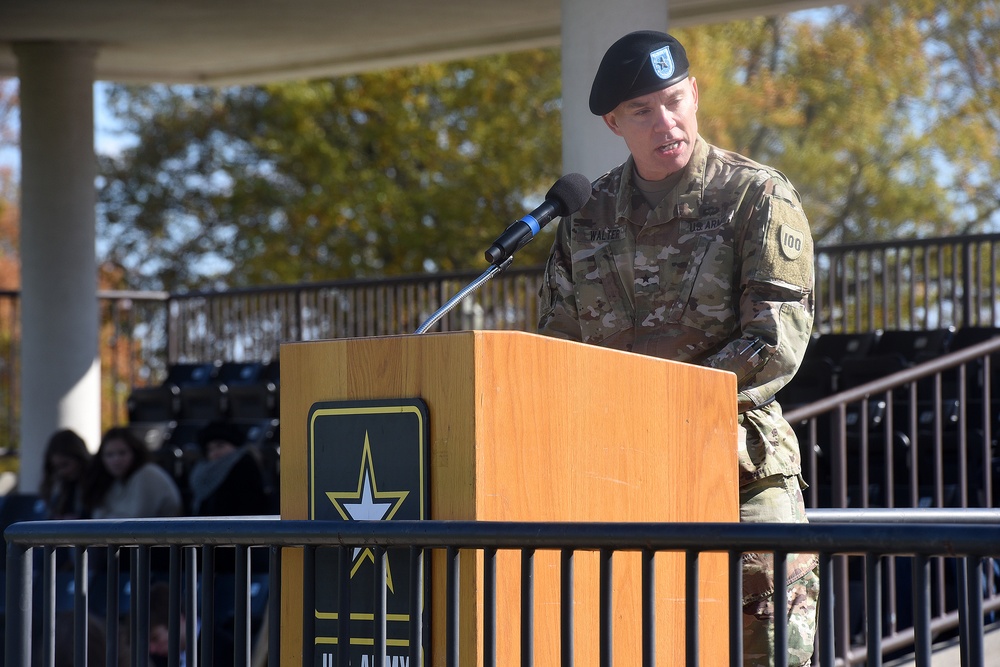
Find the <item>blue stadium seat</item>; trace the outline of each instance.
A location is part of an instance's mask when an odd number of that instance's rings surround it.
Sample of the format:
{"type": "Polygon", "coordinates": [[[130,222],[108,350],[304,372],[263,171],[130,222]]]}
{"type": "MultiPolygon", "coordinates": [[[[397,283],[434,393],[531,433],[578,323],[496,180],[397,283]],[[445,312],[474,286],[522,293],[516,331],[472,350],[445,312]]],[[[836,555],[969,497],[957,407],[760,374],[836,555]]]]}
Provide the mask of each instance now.
{"type": "Polygon", "coordinates": [[[127,407],[130,423],[139,422],[166,422],[178,419],[181,414],[181,392],[184,388],[212,384],[220,371],[221,362],[211,362],[209,363],[173,363],[168,369],[167,377],[161,385],[152,387],[139,387],[132,390],[127,402],[127,407]]]}
{"type": "Polygon", "coordinates": [[[265,363],[254,361],[252,362],[226,362],[219,365],[217,373],[210,383],[181,387],[179,394],[180,418],[187,420],[202,420],[209,421],[224,420],[230,416],[229,393],[237,387],[252,386],[260,382],[266,367],[265,363]]]}

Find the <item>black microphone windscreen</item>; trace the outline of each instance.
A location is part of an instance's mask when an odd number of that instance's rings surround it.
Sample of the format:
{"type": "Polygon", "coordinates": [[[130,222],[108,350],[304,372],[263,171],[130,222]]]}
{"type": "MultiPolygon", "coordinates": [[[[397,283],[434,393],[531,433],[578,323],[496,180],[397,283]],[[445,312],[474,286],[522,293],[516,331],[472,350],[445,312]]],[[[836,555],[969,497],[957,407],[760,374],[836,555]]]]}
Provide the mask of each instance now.
{"type": "Polygon", "coordinates": [[[577,212],[587,201],[591,197],[592,186],[589,180],[580,173],[569,173],[558,179],[546,194],[546,200],[552,199],[559,202],[561,209],[558,213],[559,216],[566,216],[577,212]]]}

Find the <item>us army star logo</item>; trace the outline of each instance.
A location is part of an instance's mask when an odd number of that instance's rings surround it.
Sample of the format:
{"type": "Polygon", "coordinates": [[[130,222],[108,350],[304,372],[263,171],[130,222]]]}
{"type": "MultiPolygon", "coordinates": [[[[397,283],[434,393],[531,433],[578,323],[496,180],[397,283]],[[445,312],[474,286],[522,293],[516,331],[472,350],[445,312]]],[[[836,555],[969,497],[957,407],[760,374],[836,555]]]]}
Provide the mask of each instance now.
{"type": "MultiPolygon", "coordinates": [[[[354,521],[420,520],[429,518],[429,418],[427,406],[421,398],[384,399],[314,402],[309,410],[307,436],[307,518],[335,523],[354,521]]],[[[422,602],[420,616],[426,619],[431,581],[430,558],[424,559],[420,574],[413,576],[410,548],[396,547],[385,549],[385,581],[376,581],[376,548],[362,545],[357,548],[317,547],[312,570],[315,595],[312,650],[307,650],[302,665],[312,667],[345,667],[381,664],[404,665],[409,653],[413,595],[419,595],[422,602]],[[375,634],[375,598],[372,593],[377,589],[391,594],[385,596],[386,655],[372,656],[375,634]],[[349,658],[342,660],[339,636],[345,623],[350,634],[349,658]]],[[[431,642],[426,621],[419,640],[426,656],[431,642]]]]}
{"type": "MultiPolygon", "coordinates": [[[[369,435],[366,430],[365,435],[357,491],[349,493],[326,492],[326,495],[340,514],[346,520],[359,521],[363,520],[374,521],[388,520],[392,518],[408,495],[409,491],[379,491],[372,459],[369,435]]],[[[356,547],[353,554],[352,578],[364,560],[369,560],[374,564],[374,554],[371,549],[356,547]]],[[[387,583],[389,590],[393,590],[391,573],[387,564],[387,583]]]]}

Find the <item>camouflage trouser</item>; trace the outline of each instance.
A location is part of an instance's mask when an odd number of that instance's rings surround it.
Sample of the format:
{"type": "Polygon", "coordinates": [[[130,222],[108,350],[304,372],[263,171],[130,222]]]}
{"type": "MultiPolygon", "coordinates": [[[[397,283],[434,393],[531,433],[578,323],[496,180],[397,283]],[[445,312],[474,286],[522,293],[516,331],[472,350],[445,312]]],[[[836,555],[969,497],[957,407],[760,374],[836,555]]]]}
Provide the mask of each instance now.
{"type": "MultiPolygon", "coordinates": [[[[743,558],[743,654],[745,667],[766,667],[774,664],[774,614],[773,595],[775,588],[772,553],[746,553],[743,558]]],[[[787,561],[788,666],[805,666],[811,664],[816,624],[819,588],[818,557],[814,554],[789,554],[787,561]]],[[[806,515],[798,477],[771,476],[754,482],[741,489],[741,522],[806,522],[806,515]]]]}

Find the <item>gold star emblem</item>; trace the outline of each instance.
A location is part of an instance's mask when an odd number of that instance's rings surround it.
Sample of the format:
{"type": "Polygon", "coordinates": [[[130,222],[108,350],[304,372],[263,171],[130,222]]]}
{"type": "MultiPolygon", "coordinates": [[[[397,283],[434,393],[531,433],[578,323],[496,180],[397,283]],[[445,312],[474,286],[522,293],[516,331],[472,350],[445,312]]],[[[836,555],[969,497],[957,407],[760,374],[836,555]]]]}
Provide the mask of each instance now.
{"type": "MultiPolygon", "coordinates": [[[[368,520],[379,521],[392,519],[408,495],[410,491],[380,491],[377,482],[368,434],[366,430],[356,492],[326,492],[326,495],[344,520],[368,520]]],[[[357,572],[363,562],[370,560],[374,566],[375,558],[372,548],[354,548],[351,578],[357,572]]],[[[387,560],[386,570],[387,588],[393,592],[392,576],[387,560]]]]}

